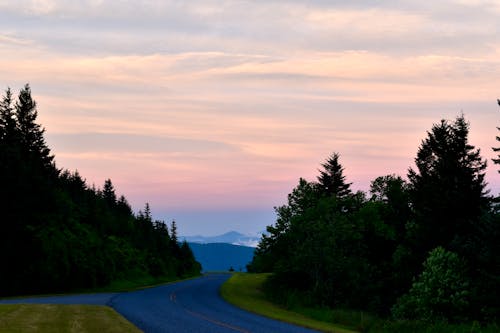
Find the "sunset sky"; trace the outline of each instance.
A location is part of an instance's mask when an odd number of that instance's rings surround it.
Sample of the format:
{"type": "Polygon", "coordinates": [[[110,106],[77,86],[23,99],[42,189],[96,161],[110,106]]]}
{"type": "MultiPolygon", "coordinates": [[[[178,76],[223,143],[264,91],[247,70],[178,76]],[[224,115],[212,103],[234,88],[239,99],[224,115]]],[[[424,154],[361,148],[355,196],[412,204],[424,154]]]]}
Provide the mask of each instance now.
{"type": "MultiPolygon", "coordinates": [[[[433,124],[443,118],[452,119],[463,112],[471,127],[470,142],[481,149],[483,158],[492,159],[500,113],[496,100],[500,95],[500,1],[463,0],[423,1],[301,1],[297,0],[213,1],[124,1],[0,0],[0,89],[12,88],[16,94],[28,81],[38,105],[39,121],[46,129],[46,139],[56,157],[58,167],[79,171],[89,184],[100,186],[110,177],[118,193],[126,196],[136,211],[149,201],[155,218],[177,221],[181,235],[213,235],[232,230],[248,233],[260,232],[275,220],[273,206],[282,205],[300,177],[315,181],[321,163],[333,152],[339,152],[348,179],[356,190],[367,190],[375,177],[393,173],[404,176],[413,163],[419,144],[433,124]]],[[[486,179],[493,195],[500,193],[500,177],[490,160],[486,179]]]]}

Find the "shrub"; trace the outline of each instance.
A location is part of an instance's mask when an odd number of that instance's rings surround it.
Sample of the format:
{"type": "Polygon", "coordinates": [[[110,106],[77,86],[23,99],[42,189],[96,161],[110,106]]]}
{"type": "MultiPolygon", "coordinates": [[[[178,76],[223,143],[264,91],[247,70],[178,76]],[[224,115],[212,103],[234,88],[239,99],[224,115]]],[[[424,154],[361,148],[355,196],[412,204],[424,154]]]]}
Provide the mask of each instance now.
{"type": "Polygon", "coordinates": [[[441,321],[464,321],[469,301],[469,284],[465,278],[464,269],[464,265],[457,254],[446,250],[442,247],[438,247],[431,251],[423,266],[423,271],[413,284],[409,292],[400,298],[392,310],[393,316],[399,319],[414,319],[434,322],[441,321]]]}

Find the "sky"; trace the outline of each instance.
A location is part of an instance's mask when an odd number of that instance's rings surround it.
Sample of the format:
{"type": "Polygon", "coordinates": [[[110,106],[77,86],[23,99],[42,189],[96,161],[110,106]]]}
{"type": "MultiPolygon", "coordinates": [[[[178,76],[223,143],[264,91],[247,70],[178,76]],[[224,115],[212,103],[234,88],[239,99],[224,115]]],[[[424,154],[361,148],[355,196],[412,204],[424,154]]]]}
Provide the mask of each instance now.
{"type": "MultiPolygon", "coordinates": [[[[470,143],[481,149],[483,158],[492,160],[500,114],[496,99],[500,97],[500,1],[463,0],[415,1],[256,0],[252,1],[164,1],[142,0],[126,1],[0,0],[0,88],[18,91],[28,82],[38,106],[38,120],[46,129],[46,140],[56,157],[57,167],[78,171],[89,183],[100,187],[110,177],[118,194],[124,194],[136,212],[149,202],[154,218],[177,222],[180,235],[214,235],[233,230],[249,234],[260,232],[275,221],[274,206],[282,205],[301,177],[314,182],[320,166],[333,152],[338,152],[347,178],[355,190],[367,191],[375,177],[390,174],[405,176],[409,167],[413,167],[417,149],[434,123],[463,114],[470,123],[470,143]]],[[[500,174],[490,160],[486,179],[492,194],[500,193],[500,174]]]]}

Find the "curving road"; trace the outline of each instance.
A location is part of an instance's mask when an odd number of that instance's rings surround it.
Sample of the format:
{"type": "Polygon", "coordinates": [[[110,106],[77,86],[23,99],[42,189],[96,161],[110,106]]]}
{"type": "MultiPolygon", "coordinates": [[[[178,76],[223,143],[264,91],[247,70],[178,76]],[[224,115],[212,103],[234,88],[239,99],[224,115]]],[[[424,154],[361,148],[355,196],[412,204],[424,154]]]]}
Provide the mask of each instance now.
{"type": "Polygon", "coordinates": [[[115,293],[76,295],[67,296],[1,300],[0,303],[41,303],[64,304],[96,304],[109,305],[145,332],[206,333],[282,333],[305,333],[314,331],[263,317],[237,308],[224,301],[219,295],[219,288],[230,276],[226,274],[211,274],[199,278],[137,291],[125,293],[115,293]]]}

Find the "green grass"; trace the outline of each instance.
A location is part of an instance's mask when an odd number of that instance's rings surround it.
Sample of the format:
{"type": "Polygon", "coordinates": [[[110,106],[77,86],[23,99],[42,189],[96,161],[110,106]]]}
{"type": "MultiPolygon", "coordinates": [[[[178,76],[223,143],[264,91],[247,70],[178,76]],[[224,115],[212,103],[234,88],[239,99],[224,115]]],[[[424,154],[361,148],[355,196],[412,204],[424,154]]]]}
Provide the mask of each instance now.
{"type": "Polygon", "coordinates": [[[221,288],[221,295],[229,302],[244,309],[276,319],[326,332],[337,332],[342,333],[353,332],[376,333],[500,333],[500,327],[496,324],[481,325],[476,322],[459,324],[437,323],[430,323],[415,321],[401,321],[385,320],[364,312],[348,310],[324,308],[311,308],[299,306],[300,302],[296,297],[290,301],[291,309],[286,309],[268,301],[261,290],[262,285],[269,274],[243,274],[239,273],[232,276],[221,288]]]}
{"type": "Polygon", "coordinates": [[[51,332],[108,332],[125,333],[129,332],[134,333],[141,331],[112,309],[106,306],[75,305],[17,304],[0,305],[0,332],[51,332]]]}
{"type": "MultiPolygon", "coordinates": [[[[22,304],[14,304],[10,305],[0,305],[0,333],[9,332],[115,332],[142,332],[111,308],[106,306],[74,305],[54,305],[38,304],[34,305],[22,304]]],[[[155,278],[148,276],[120,280],[112,282],[109,286],[91,290],[87,289],[73,292],[78,294],[85,293],[108,292],[123,292],[137,290],[180,281],[178,278],[155,278]]],[[[67,294],[52,294],[48,295],[36,295],[35,297],[46,296],[69,295],[67,294]]],[[[34,297],[24,295],[20,298],[34,297]]]]}
{"type": "Polygon", "coordinates": [[[233,304],[246,310],[279,320],[314,329],[325,332],[342,333],[351,333],[357,332],[341,325],[336,325],[330,322],[319,321],[300,313],[290,311],[268,301],[261,290],[261,286],[269,274],[248,274],[236,273],[221,287],[221,294],[224,299],[233,304]]]}

